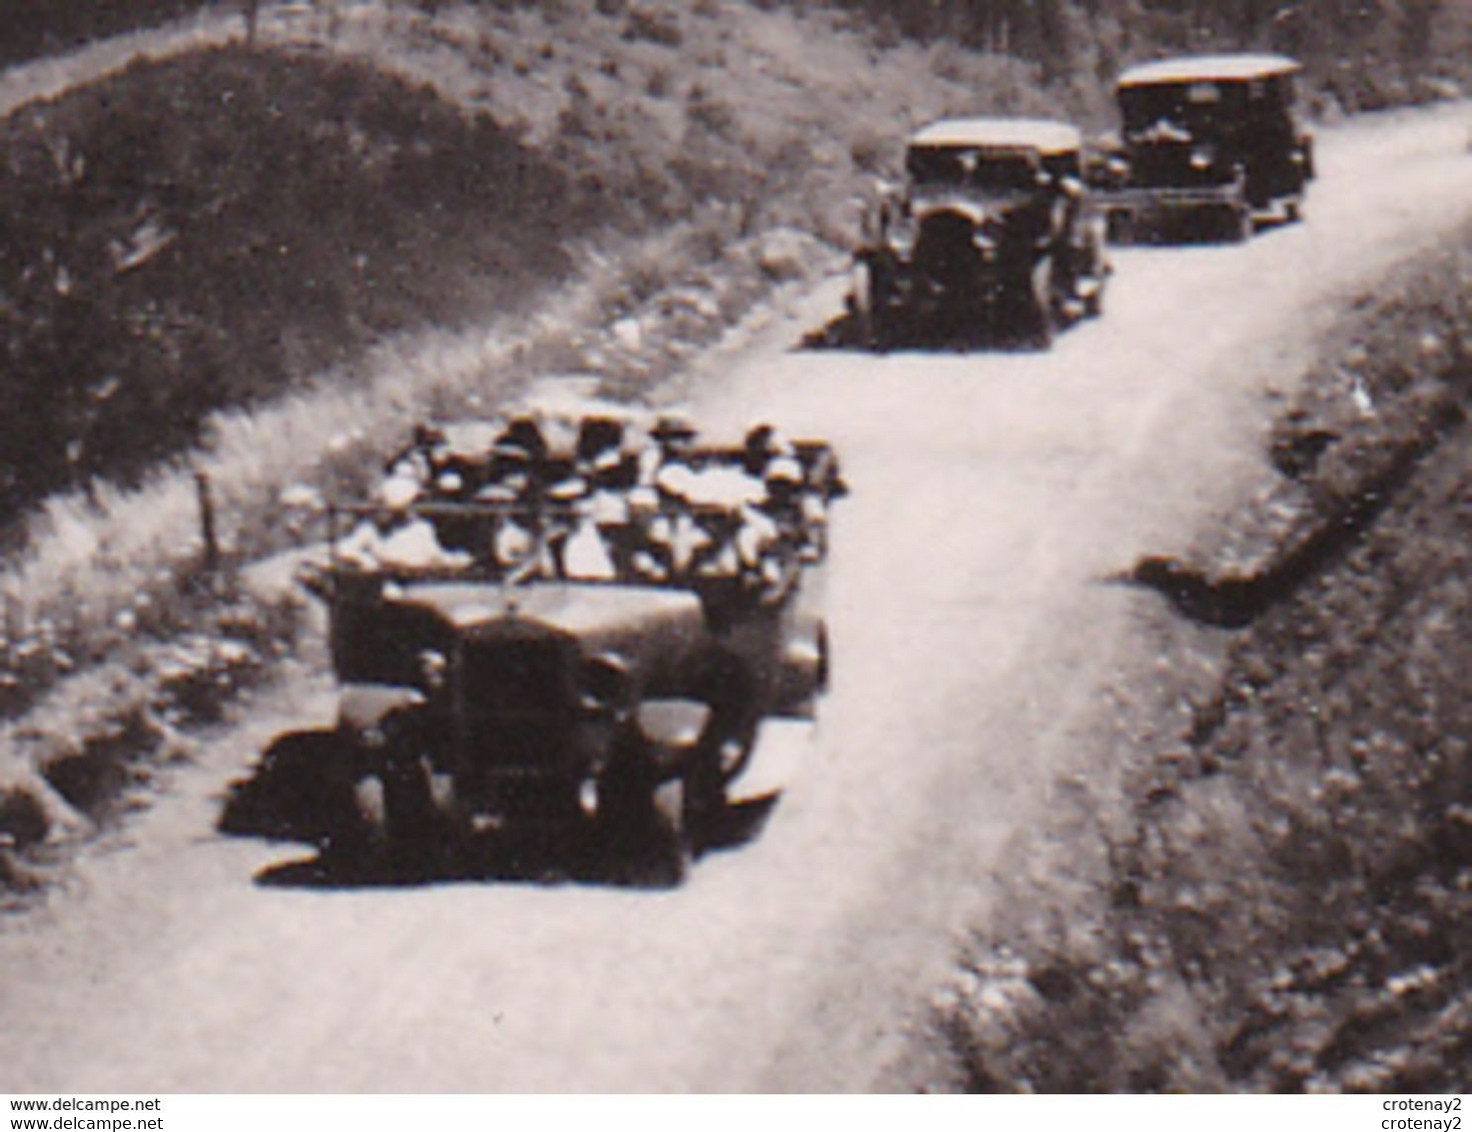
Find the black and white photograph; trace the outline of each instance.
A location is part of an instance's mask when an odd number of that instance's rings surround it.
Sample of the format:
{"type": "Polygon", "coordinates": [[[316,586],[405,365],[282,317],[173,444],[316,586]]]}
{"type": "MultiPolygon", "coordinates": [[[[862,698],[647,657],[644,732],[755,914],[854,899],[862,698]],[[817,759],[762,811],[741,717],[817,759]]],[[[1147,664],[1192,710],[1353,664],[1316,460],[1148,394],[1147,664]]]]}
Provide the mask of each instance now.
{"type": "Polygon", "coordinates": [[[1445,1120],[1472,1084],[1472,0],[0,0],[0,1093],[79,1120],[76,1097],[133,1097],[130,1125],[17,1123],[13,1128],[170,1128],[170,1097],[1381,1094],[1445,1120]]]}

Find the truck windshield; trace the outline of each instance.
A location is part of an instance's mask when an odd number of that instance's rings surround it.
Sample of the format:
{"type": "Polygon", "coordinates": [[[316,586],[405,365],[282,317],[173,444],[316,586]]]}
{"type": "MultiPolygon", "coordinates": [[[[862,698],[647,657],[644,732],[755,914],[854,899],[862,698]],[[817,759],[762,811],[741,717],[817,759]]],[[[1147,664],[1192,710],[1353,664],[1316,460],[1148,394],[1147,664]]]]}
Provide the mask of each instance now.
{"type": "Polygon", "coordinates": [[[1194,137],[1209,137],[1242,121],[1247,113],[1247,87],[1243,83],[1197,82],[1193,83],[1170,83],[1157,86],[1127,87],[1119,92],[1120,109],[1126,133],[1133,134],[1148,130],[1162,122],[1186,131],[1194,137]]]}
{"type": "Polygon", "coordinates": [[[1027,191],[1037,188],[1040,167],[1035,155],[1026,151],[990,151],[969,147],[943,146],[917,146],[910,149],[907,158],[907,172],[915,185],[957,186],[994,191],[1027,191]]]}

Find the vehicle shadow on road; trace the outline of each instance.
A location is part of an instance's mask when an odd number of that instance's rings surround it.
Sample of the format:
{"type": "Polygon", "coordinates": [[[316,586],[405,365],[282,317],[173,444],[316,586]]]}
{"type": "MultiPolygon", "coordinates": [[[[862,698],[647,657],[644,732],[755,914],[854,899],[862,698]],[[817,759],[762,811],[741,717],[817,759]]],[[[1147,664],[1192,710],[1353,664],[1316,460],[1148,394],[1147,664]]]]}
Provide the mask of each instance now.
{"type": "Polygon", "coordinates": [[[1255,222],[1254,236],[1259,238],[1298,227],[1301,221],[1287,216],[1277,217],[1258,218],[1255,222]]]}
{"type": "MultiPolygon", "coordinates": [[[[326,849],[266,866],[254,875],[255,883],[265,887],[326,890],[417,887],[464,883],[502,883],[652,889],[668,887],[667,883],[648,879],[640,862],[618,858],[588,833],[488,834],[455,848],[426,846],[422,853],[392,861],[378,860],[362,854],[326,849]]],[[[730,806],[704,835],[705,855],[735,850],[758,838],[776,802],[774,797],[730,806]]]]}
{"type": "Polygon", "coordinates": [[[816,350],[836,350],[859,351],[881,354],[902,350],[960,353],[979,352],[1017,352],[1036,353],[1040,348],[1035,338],[1020,330],[1015,331],[1003,326],[992,328],[982,327],[952,328],[908,336],[903,340],[881,346],[867,340],[859,318],[853,312],[844,312],[822,326],[806,332],[793,349],[797,351],[816,350]]]}
{"type": "Polygon", "coordinates": [[[1257,239],[1276,232],[1296,227],[1300,221],[1289,216],[1257,215],[1247,231],[1207,220],[1185,216],[1173,221],[1160,221],[1151,225],[1119,230],[1112,237],[1110,242],[1112,247],[1177,248],[1194,248],[1213,247],[1230,249],[1250,239],[1257,239]]]}

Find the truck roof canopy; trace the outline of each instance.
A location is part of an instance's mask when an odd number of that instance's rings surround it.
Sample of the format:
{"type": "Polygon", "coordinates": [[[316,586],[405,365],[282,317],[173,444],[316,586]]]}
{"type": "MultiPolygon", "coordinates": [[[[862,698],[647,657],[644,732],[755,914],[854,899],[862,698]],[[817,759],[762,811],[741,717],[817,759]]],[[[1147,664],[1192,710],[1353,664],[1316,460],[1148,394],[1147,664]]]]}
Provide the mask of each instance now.
{"type": "Polygon", "coordinates": [[[1285,56],[1260,54],[1231,54],[1181,57],[1143,64],[1126,70],[1118,79],[1117,88],[1122,89],[1134,87],[1182,83],[1220,81],[1245,81],[1294,73],[1301,69],[1299,62],[1285,56]]]}
{"type": "Polygon", "coordinates": [[[1050,120],[1014,118],[966,118],[942,120],[925,127],[911,138],[911,146],[958,146],[1003,149],[1032,149],[1045,156],[1073,152],[1081,147],[1081,135],[1076,128],[1068,124],[1050,120]]]}

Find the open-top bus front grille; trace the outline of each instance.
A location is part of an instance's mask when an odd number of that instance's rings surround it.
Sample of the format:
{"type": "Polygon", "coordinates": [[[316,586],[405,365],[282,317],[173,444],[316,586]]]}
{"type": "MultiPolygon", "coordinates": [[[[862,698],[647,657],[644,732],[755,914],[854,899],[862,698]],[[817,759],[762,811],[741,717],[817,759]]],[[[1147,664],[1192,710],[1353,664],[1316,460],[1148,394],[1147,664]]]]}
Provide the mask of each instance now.
{"type": "Polygon", "coordinates": [[[556,778],[564,774],[569,755],[574,717],[573,673],[576,650],[571,641],[555,635],[517,632],[504,634],[496,633],[464,643],[457,670],[458,709],[454,712],[461,784],[473,793],[507,777],[556,778]]]}
{"type": "Polygon", "coordinates": [[[524,717],[530,715],[561,715],[569,710],[572,652],[567,642],[555,636],[509,634],[468,642],[464,649],[460,677],[464,708],[474,717],[524,717]]]}

